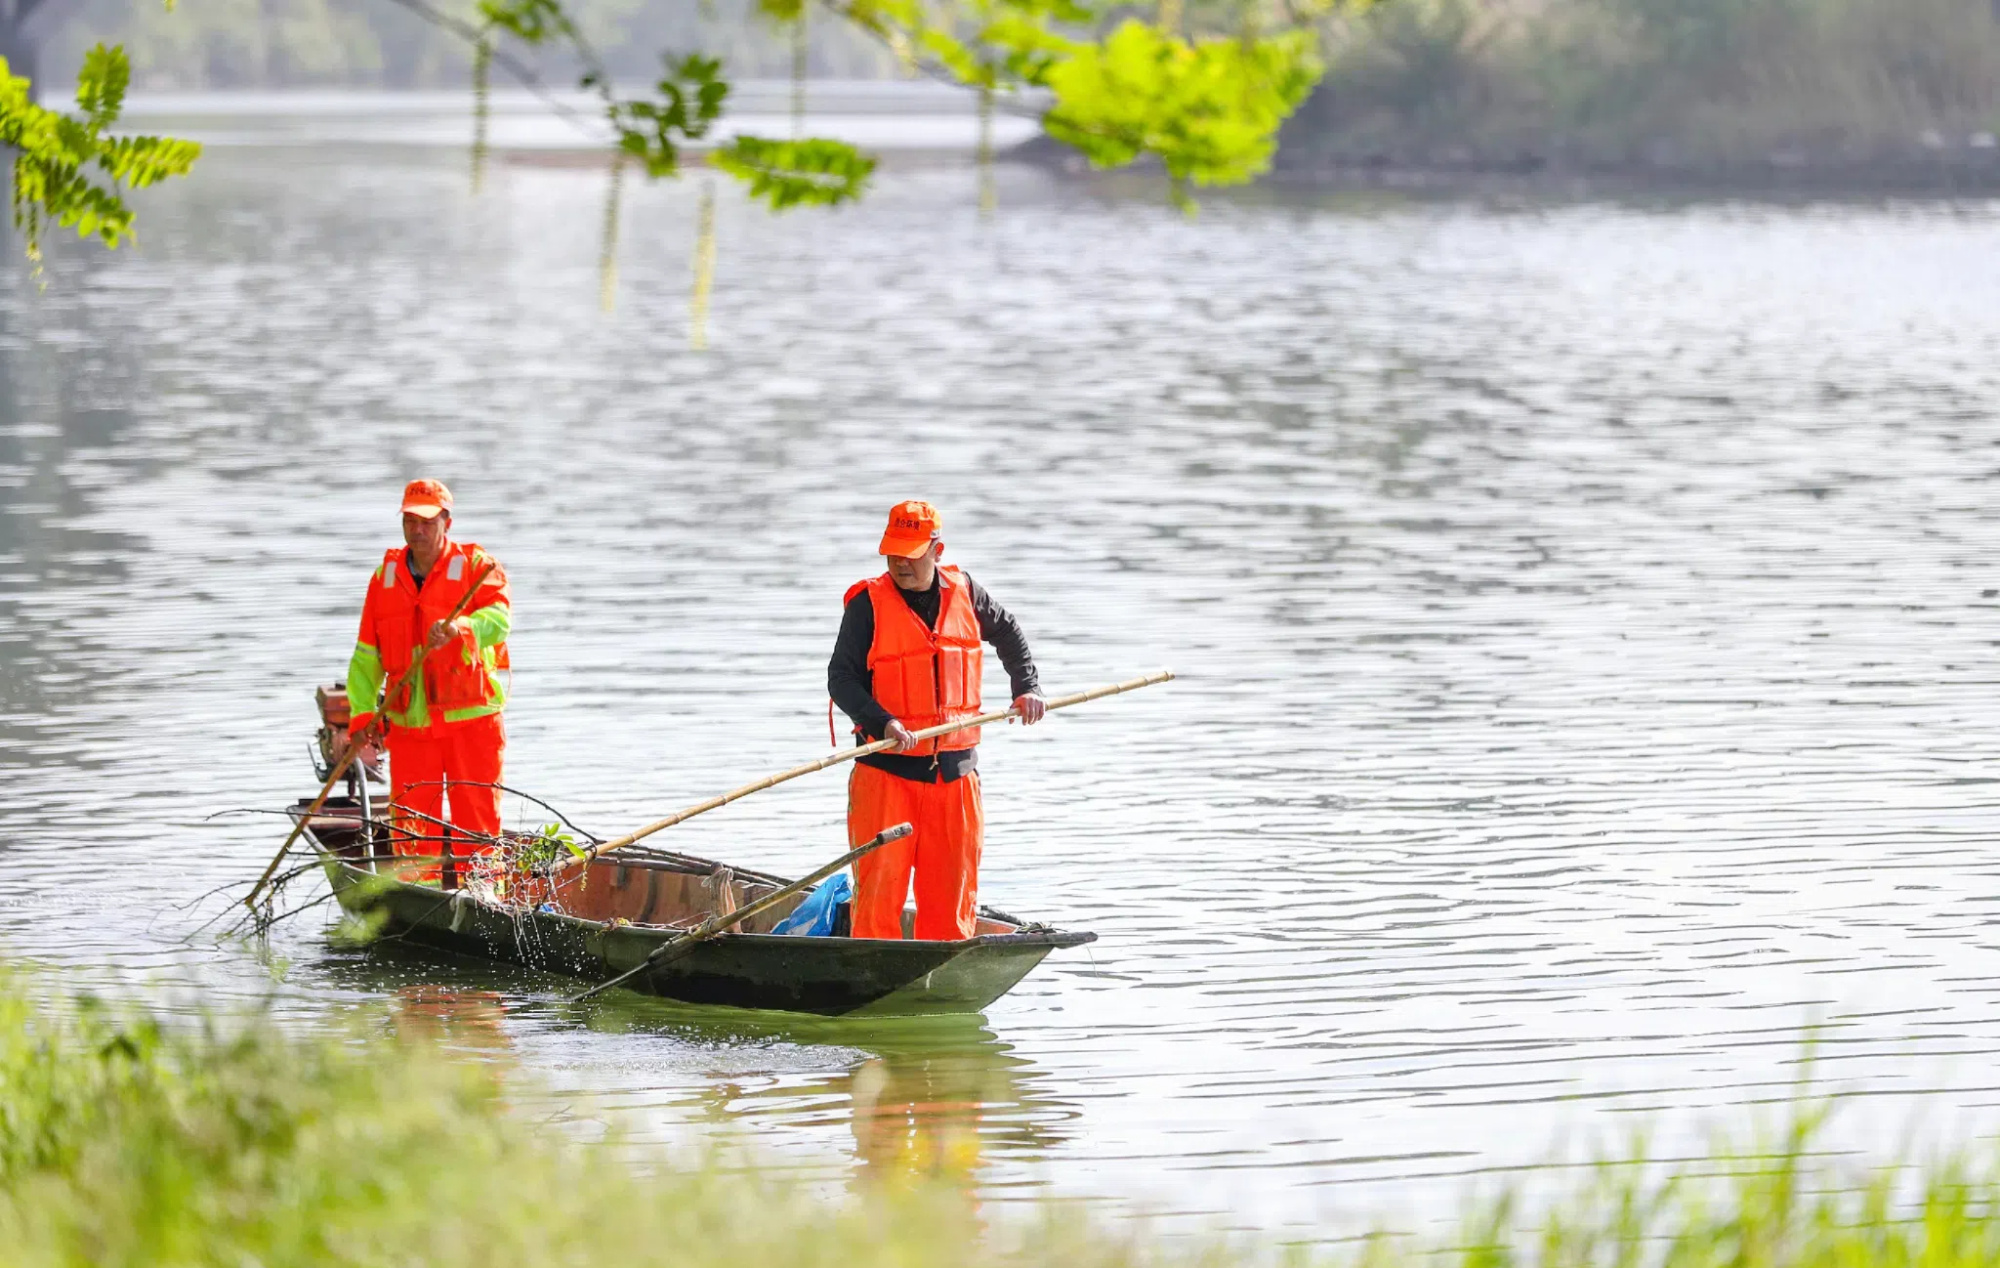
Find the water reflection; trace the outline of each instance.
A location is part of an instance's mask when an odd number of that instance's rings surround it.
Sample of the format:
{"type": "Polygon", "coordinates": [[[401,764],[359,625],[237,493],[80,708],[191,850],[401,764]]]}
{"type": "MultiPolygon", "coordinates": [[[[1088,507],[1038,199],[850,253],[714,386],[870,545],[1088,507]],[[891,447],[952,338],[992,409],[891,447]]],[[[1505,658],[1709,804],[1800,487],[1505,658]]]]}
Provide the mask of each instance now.
{"type": "Polygon", "coordinates": [[[497,991],[466,988],[455,984],[429,983],[398,986],[389,995],[389,1014],[392,1030],[401,1037],[425,1039],[450,1048],[465,1049],[497,1054],[510,1052],[513,1047],[506,1030],[506,997],[497,991]]]}
{"type": "Polygon", "coordinates": [[[431,1038],[468,1055],[516,1057],[588,1034],[637,1040],[636,1059],[667,1057],[657,1072],[685,1116],[719,1127],[761,1123],[816,1137],[837,1131],[850,1145],[854,1183],[900,1185],[942,1180],[976,1194],[998,1166],[1039,1169],[1086,1127],[1082,1102],[1058,1094],[1050,1073],[1022,1055],[979,1015],[882,1018],[831,1018],[690,1005],[618,991],[571,1005],[575,982],[401,943],[380,943],[360,952],[325,952],[314,971],[362,999],[387,998],[389,1021],[395,1032],[431,1038]]]}
{"type": "Polygon", "coordinates": [[[63,591],[108,594],[127,577],[137,538],[86,526],[96,509],[90,491],[101,484],[136,422],[128,409],[78,399],[82,388],[60,373],[46,375],[55,382],[22,382],[30,367],[19,355],[5,351],[7,313],[0,308],[0,670],[0,765],[38,760],[41,726],[55,709],[84,697],[101,686],[73,669],[93,633],[77,620],[78,608],[62,601],[63,591]]]}
{"type": "Polygon", "coordinates": [[[1004,1047],[987,1035],[992,1046],[968,1051],[877,1056],[856,1067],[842,1080],[851,1103],[851,1127],[863,1179],[903,1187],[925,1181],[947,1181],[973,1190],[993,1149],[1035,1154],[1063,1138],[1043,1120],[1031,1119],[1017,1077],[1024,1062],[1008,1058],[1004,1047]]]}
{"type": "MultiPolygon", "coordinates": [[[[807,1131],[844,1128],[852,1139],[856,1183],[902,1185],[941,1180],[975,1193],[997,1163],[1037,1167],[1083,1128],[1081,1104],[1053,1093],[1049,1076],[1004,1041],[978,1015],[883,1019],[825,1018],[705,1008],[629,995],[602,996],[576,1009],[579,1021],[597,1032],[653,1035],[680,1048],[731,1053],[728,1073],[716,1072],[693,1096],[704,1116],[716,1122],[776,1122],[807,1131]],[[799,1049],[820,1054],[828,1068],[783,1079],[747,1078],[742,1053],[799,1049]]],[[[771,1064],[781,1068],[800,1064],[789,1052],[771,1064]]]]}

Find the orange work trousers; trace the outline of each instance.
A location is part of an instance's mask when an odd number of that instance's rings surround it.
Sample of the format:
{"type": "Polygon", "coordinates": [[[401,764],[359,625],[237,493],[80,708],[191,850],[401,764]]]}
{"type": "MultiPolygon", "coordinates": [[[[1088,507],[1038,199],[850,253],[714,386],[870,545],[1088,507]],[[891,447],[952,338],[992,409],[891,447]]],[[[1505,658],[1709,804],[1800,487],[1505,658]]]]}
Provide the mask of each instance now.
{"type": "MultiPolygon", "coordinates": [[[[437,855],[442,853],[438,820],[446,818],[444,804],[449,784],[449,822],[471,834],[497,835],[501,827],[501,792],[494,786],[502,780],[505,734],[501,715],[494,714],[461,722],[440,724],[418,732],[392,728],[388,739],[393,809],[415,814],[393,814],[398,828],[396,852],[407,855],[437,855]]],[[[455,835],[449,852],[456,858],[468,857],[484,848],[455,835]]],[[[407,874],[413,879],[436,879],[440,869],[433,867],[407,874]]]]}
{"type": "Polygon", "coordinates": [[[909,781],[873,767],[856,765],[850,775],[848,829],[851,846],[865,844],[883,829],[906,821],[914,827],[912,835],[885,845],[855,863],[856,891],[852,906],[852,937],[898,939],[902,937],[901,915],[914,871],[916,903],[914,938],[920,940],[957,940],[973,936],[976,919],[978,869],[983,842],[983,808],[977,772],[947,783],[909,781]]]}

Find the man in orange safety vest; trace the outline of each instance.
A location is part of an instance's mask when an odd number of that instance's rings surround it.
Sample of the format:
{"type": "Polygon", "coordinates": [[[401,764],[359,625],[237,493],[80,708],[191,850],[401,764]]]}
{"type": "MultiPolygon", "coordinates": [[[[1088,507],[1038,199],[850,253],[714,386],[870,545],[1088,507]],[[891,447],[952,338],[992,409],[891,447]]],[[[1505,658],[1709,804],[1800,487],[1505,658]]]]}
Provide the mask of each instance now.
{"type": "MultiPolygon", "coordinates": [[[[462,858],[482,847],[464,836],[492,837],[499,833],[506,691],[501,674],[509,668],[506,640],[511,630],[510,594],[505,572],[478,545],[450,540],[452,495],[442,482],[418,478],[405,487],[402,504],[403,547],[390,549],[371,578],[346,679],[353,710],[350,742],[365,742],[368,731],[388,737],[397,853],[437,856],[448,788],[449,821],[465,834],[452,834],[449,853],[462,858]],[[377,702],[385,686],[395,684],[409,668],[421,645],[429,648],[414,682],[389,700],[377,702]],[[446,620],[465,598],[462,615],[446,620]]],[[[440,871],[432,867],[414,875],[435,879],[440,871]]]]}
{"type": "Polygon", "coordinates": [[[1035,668],[1019,623],[959,568],[942,565],[941,515],[931,504],[911,500],[893,507],[879,549],[887,564],[883,575],[851,586],[828,674],[829,695],[854,723],[858,743],[896,739],[896,750],[858,758],[849,779],[848,832],[854,846],[870,840],[883,828],[908,821],[915,832],[857,861],[851,932],[857,938],[901,938],[901,913],[914,876],[916,903],[913,937],[930,941],[973,937],[977,916],[977,875],[983,841],[983,809],[976,767],[978,728],[918,742],[912,732],[981,714],[982,643],[993,644],[1010,678],[1010,690],[1024,723],[1036,723],[1046,712],[1035,668]]]}

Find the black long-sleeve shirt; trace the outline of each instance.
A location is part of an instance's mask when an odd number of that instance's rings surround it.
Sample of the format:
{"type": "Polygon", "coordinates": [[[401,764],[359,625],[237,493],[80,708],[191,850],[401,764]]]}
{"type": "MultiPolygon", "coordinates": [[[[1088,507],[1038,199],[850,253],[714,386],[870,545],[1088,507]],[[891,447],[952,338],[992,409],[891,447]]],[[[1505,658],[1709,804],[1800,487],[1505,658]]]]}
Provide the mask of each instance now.
{"type": "MultiPolygon", "coordinates": [[[[869,590],[863,590],[847,603],[828,670],[828,692],[834,702],[859,728],[858,744],[882,739],[891,716],[875,699],[867,659],[874,635],[874,609],[869,590]]],[[[968,576],[964,578],[979,626],[981,639],[994,647],[1010,679],[1010,698],[1039,691],[1037,672],[1019,622],[968,576]]],[[[930,756],[884,753],[858,758],[858,762],[916,782],[951,782],[976,769],[977,748],[946,750],[930,756]]],[[[934,631],[941,606],[941,586],[935,578],[930,589],[924,592],[894,591],[934,631]]]]}

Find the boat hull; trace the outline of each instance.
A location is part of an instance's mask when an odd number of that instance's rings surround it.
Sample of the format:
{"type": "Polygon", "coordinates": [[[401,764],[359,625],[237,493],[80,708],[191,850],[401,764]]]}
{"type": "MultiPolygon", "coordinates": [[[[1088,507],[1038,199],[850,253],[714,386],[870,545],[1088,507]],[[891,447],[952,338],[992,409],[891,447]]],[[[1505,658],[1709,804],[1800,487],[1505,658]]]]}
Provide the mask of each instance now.
{"type": "MultiPolygon", "coordinates": [[[[724,933],[706,941],[678,959],[637,974],[624,984],[630,990],[691,1003],[829,1015],[922,1015],[979,1011],[1010,990],[1053,950],[1093,941],[1093,934],[1032,929],[949,942],[724,933]]],[[[378,925],[377,936],[569,975],[592,982],[606,980],[639,966],[653,950],[678,936],[678,930],[603,923],[552,911],[517,912],[477,901],[471,894],[393,880],[347,862],[315,840],[341,907],[378,925]]]]}

